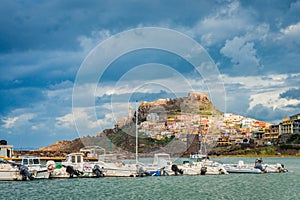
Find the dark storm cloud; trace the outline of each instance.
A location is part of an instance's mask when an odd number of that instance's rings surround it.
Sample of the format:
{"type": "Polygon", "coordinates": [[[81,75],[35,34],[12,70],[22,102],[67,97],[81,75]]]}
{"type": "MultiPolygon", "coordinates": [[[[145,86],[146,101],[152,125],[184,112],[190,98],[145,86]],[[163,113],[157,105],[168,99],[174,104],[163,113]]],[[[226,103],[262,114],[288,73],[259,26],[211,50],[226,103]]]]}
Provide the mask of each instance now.
{"type": "Polygon", "coordinates": [[[300,88],[293,88],[289,90],[280,94],[280,98],[295,99],[300,100],[300,88]]]}
{"type": "Polygon", "coordinates": [[[279,108],[274,109],[267,107],[266,107],[261,104],[257,104],[257,105],[252,108],[252,109],[248,111],[247,116],[258,120],[270,122],[278,122],[282,120],[285,116],[287,116],[291,115],[291,111],[289,110],[277,109],[279,108]]]}
{"type": "Polygon", "coordinates": [[[1,104],[0,109],[0,113],[2,113],[3,114],[12,109],[18,108],[31,107],[38,101],[46,100],[45,99],[45,95],[41,89],[37,88],[17,88],[19,89],[14,89],[0,90],[0,100],[1,104]]]}
{"type": "MultiPolygon", "coordinates": [[[[158,26],[174,29],[187,34],[202,44],[218,65],[220,71],[228,77],[240,77],[283,74],[299,74],[299,53],[300,1],[283,1],[279,0],[255,1],[216,0],[212,1],[203,0],[187,1],[166,1],[156,0],[150,1],[124,0],[92,0],[88,1],[76,0],[30,1],[2,0],[0,8],[0,111],[1,121],[0,128],[1,136],[9,138],[19,146],[26,144],[35,146],[46,145],[60,139],[68,139],[76,136],[74,126],[67,127],[72,111],[72,86],[81,63],[92,48],[107,37],[132,28],[148,26],[158,26]],[[31,133],[28,141],[20,136],[25,133],[31,133]],[[57,119],[62,120],[60,126],[56,126],[57,119]],[[30,120],[26,120],[26,115],[30,114],[30,120]],[[102,31],[107,34],[101,35],[102,31]]],[[[228,110],[234,113],[248,115],[265,121],[272,120],[277,120],[290,113],[283,110],[270,108],[260,104],[247,112],[251,101],[250,96],[256,92],[259,86],[253,84],[245,89],[242,79],[240,83],[230,83],[226,85],[228,104],[228,110]]],[[[178,58],[164,54],[141,54],[136,51],[132,54],[118,60],[109,67],[101,81],[108,83],[117,80],[133,66],[149,62],[156,62],[171,66],[175,69],[180,69],[180,73],[187,75],[193,68],[178,58]]],[[[263,86],[260,91],[266,89],[279,89],[283,87],[298,88],[297,76],[287,76],[279,85],[263,86]]],[[[163,94],[139,93],[135,98],[152,100],[161,97],[167,97],[163,94]]],[[[299,91],[290,90],[281,94],[281,98],[299,99],[299,91]]],[[[109,111],[102,108],[99,112],[102,118],[109,122],[109,111]]],[[[99,103],[108,102],[108,96],[103,96],[99,103]]],[[[122,95],[116,95],[116,100],[122,101],[122,95]]]]}
{"type": "Polygon", "coordinates": [[[89,35],[93,30],[110,29],[118,32],[129,27],[133,28],[141,24],[153,25],[158,22],[163,21],[175,21],[179,23],[187,25],[195,22],[199,17],[209,13],[212,8],[212,3],[205,1],[195,1],[192,7],[185,1],[177,1],[175,5],[169,1],[137,1],[133,0],[129,1],[116,0],[108,1],[84,1],[74,0],[68,1],[64,0],[44,1],[17,1],[3,0],[0,9],[0,36],[1,52],[20,51],[35,49],[63,49],[67,50],[79,48],[77,41],[79,35],[89,35]]]}

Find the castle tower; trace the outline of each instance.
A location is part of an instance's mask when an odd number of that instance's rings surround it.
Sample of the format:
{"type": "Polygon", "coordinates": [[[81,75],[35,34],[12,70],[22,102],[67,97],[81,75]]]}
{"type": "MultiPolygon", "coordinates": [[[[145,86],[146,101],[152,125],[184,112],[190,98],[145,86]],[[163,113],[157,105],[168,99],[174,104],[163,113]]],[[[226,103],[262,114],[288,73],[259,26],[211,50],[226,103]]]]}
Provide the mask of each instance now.
{"type": "Polygon", "coordinates": [[[128,115],[129,119],[132,119],[132,106],[129,106],[129,110],[128,115]]]}

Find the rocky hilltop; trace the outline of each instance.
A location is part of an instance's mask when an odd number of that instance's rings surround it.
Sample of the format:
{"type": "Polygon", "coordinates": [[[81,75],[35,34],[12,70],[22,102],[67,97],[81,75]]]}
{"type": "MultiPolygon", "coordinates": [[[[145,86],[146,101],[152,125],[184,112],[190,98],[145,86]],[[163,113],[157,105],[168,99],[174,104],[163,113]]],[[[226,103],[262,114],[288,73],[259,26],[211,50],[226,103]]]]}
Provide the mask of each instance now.
{"type": "Polygon", "coordinates": [[[221,112],[217,110],[210,100],[207,94],[203,94],[192,92],[190,92],[187,97],[183,97],[171,99],[160,99],[156,101],[152,102],[142,102],[139,107],[138,112],[139,115],[138,118],[140,122],[146,121],[147,115],[152,112],[158,114],[160,118],[167,119],[165,118],[174,115],[194,114],[209,115],[216,114],[220,114],[221,112]]]}
{"type": "Polygon", "coordinates": [[[44,147],[37,150],[41,151],[50,151],[63,152],[67,152],[78,151],[84,146],[79,138],[76,139],[71,141],[67,140],[58,141],[54,143],[47,147],[44,147]]]}

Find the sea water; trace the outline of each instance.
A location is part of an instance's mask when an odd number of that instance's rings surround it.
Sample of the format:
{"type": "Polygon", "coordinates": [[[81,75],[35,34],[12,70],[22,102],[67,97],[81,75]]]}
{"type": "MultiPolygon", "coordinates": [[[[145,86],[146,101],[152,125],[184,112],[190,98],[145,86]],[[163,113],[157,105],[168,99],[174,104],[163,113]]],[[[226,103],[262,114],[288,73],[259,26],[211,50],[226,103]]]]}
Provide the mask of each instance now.
{"type": "MultiPolygon", "coordinates": [[[[166,200],[183,199],[262,199],[291,199],[300,200],[300,158],[265,158],[264,163],[282,163],[290,171],[287,173],[261,174],[239,174],[200,176],[173,176],[151,177],[119,178],[81,178],[59,179],[8,182],[0,182],[0,188],[1,190],[0,199],[103,199],[114,199],[112,200],[120,199],[124,200],[131,199],[162,199],[166,200]]],[[[225,163],[236,163],[240,160],[244,160],[245,163],[250,162],[254,162],[255,158],[222,158],[213,160],[225,163]]],[[[179,158],[176,162],[182,162],[179,158]]]]}

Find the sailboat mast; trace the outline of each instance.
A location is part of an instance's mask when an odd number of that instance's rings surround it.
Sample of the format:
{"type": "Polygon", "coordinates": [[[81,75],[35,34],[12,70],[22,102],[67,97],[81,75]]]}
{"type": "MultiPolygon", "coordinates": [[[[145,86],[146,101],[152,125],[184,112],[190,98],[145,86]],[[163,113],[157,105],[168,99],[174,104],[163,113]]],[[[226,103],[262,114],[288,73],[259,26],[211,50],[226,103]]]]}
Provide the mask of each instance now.
{"type": "Polygon", "coordinates": [[[136,99],[136,163],[137,169],[138,167],[138,103],[137,102],[138,102],[136,99]]]}

